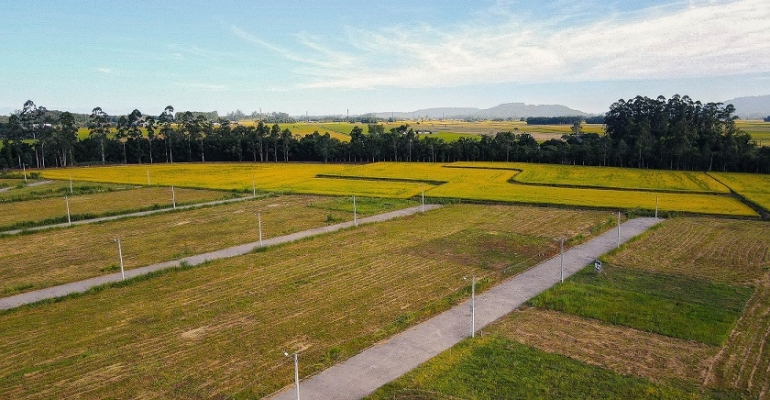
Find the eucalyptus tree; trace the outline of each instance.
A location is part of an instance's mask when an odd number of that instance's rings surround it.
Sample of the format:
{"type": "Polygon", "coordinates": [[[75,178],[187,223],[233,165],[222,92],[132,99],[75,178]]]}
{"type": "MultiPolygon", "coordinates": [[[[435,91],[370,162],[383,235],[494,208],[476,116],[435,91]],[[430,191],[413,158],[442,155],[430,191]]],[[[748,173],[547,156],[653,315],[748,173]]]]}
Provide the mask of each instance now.
{"type": "Polygon", "coordinates": [[[167,153],[166,159],[168,163],[173,163],[173,159],[172,138],[174,131],[173,123],[175,119],[174,116],[174,109],[171,105],[167,105],[162,114],[159,116],[160,132],[164,139],[166,149],[167,153]]]}
{"type": "Polygon", "coordinates": [[[127,165],[127,156],[126,145],[128,134],[130,128],[129,124],[128,117],[122,114],[118,119],[117,124],[117,129],[114,138],[121,143],[123,150],[123,163],[127,165]]]}
{"type": "Polygon", "coordinates": [[[99,142],[100,148],[101,160],[102,164],[105,164],[105,141],[109,132],[110,124],[109,119],[109,115],[103,111],[101,107],[96,107],[91,111],[90,120],[88,126],[89,132],[89,136],[93,138],[99,142]]]}
{"type": "Polygon", "coordinates": [[[136,143],[137,151],[137,159],[139,164],[141,164],[142,156],[141,142],[142,134],[141,128],[143,115],[138,109],[134,109],[127,117],[128,123],[128,137],[132,139],[136,143]]]}
{"type": "Polygon", "coordinates": [[[153,141],[155,137],[156,120],[152,116],[148,116],[144,122],[144,126],[147,132],[147,138],[149,145],[149,160],[152,165],[153,161],[153,141]]]}

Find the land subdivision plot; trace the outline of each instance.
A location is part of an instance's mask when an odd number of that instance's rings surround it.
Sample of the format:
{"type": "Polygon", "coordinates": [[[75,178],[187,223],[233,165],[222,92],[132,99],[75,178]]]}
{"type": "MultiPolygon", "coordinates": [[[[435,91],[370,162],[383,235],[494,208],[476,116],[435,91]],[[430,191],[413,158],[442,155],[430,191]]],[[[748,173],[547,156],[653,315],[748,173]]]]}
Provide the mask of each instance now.
{"type": "Polygon", "coordinates": [[[744,221],[703,218],[676,218],[668,221],[635,242],[628,245],[626,250],[607,258],[610,262],[629,268],[711,280],[717,282],[753,286],[755,289],[735,327],[725,343],[711,361],[705,379],[706,386],[744,391],[755,397],[766,399],[770,398],[770,337],[770,226],[766,222],[744,221]]]}
{"type": "MultiPolygon", "coordinates": [[[[85,194],[91,194],[131,189],[136,188],[135,185],[97,183],[93,182],[73,181],[71,185],[69,180],[30,180],[25,183],[23,179],[16,179],[12,180],[4,180],[10,184],[0,192],[0,203],[16,201],[22,201],[54,197],[62,198],[65,196],[73,196],[85,194]]],[[[0,189],[2,185],[0,182],[0,189]]]]}
{"type": "MultiPolygon", "coordinates": [[[[5,296],[76,281],[119,271],[119,255],[115,239],[120,236],[125,269],[131,269],[259,240],[259,219],[262,223],[263,239],[284,235],[340,221],[353,220],[352,203],[350,198],[335,198],[312,196],[278,196],[223,205],[73,227],[39,232],[32,234],[0,237],[0,292],[5,296]]],[[[408,201],[359,199],[358,213],[363,216],[413,205],[408,201]]]]}
{"type": "MultiPolygon", "coordinates": [[[[770,399],[770,348],[768,344],[770,328],[770,229],[766,222],[703,218],[676,218],[668,220],[627,244],[619,251],[604,257],[606,266],[659,275],[667,274],[676,278],[739,286],[750,285],[755,288],[732,332],[723,345],[717,346],[660,335],[602,321],[534,307],[524,307],[485,329],[483,336],[502,338],[554,354],[562,355],[597,368],[579,368],[581,376],[569,375],[575,369],[565,368],[566,361],[544,361],[545,356],[535,356],[539,364],[520,375],[509,371],[487,370],[492,363],[484,363],[484,353],[489,360],[498,356],[490,346],[467,343],[432,360],[372,398],[451,398],[468,392],[458,388],[475,387],[480,398],[486,393],[508,393],[507,389],[500,386],[527,387],[533,379],[538,387],[558,394],[565,381],[578,386],[604,374],[599,369],[640,380],[630,384],[648,390],[647,395],[637,393],[636,397],[645,398],[660,393],[694,394],[708,398],[714,390],[726,397],[770,399]],[[478,368],[476,373],[456,373],[458,368],[478,368]],[[467,383],[476,381],[495,382],[495,386],[467,383]],[[476,362],[468,360],[475,353],[476,362]]],[[[598,399],[616,396],[596,386],[586,391],[598,399]]],[[[519,356],[510,344],[501,357],[510,358],[519,356]]]]}
{"type": "Polygon", "coordinates": [[[506,276],[554,255],[558,250],[557,236],[588,237],[606,222],[608,213],[527,207],[455,205],[398,220],[367,225],[185,270],[178,270],[150,279],[31,308],[23,307],[0,315],[0,393],[8,397],[70,397],[93,398],[132,396],[179,398],[223,396],[259,397],[273,392],[292,381],[292,363],[282,352],[302,351],[301,376],[305,376],[352,355],[378,341],[448,307],[469,295],[469,281],[462,278],[477,275],[480,290],[506,276]],[[469,251],[477,256],[463,259],[451,256],[469,251]]]}
{"type": "Polygon", "coordinates": [[[173,206],[174,202],[178,205],[197,203],[210,201],[232,197],[233,193],[220,191],[174,188],[173,193],[171,187],[137,187],[133,189],[71,196],[64,199],[65,194],[60,197],[0,203],[0,226],[7,230],[20,227],[40,225],[53,222],[59,223],[67,221],[67,202],[72,219],[82,219],[160,208],[169,208],[173,206]]]}

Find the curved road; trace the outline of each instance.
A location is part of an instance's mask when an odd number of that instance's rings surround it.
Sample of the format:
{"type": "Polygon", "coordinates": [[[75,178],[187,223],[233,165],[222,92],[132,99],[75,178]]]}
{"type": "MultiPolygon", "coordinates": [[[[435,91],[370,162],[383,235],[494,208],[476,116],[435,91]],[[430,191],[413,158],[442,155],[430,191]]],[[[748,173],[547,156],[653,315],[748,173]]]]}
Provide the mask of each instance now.
{"type": "MultiPolygon", "coordinates": [[[[345,361],[300,382],[300,395],[303,400],[325,399],[346,400],[358,399],[371,393],[381,386],[397,378],[470,335],[470,314],[469,301],[459,305],[374,346],[345,361]]],[[[526,301],[559,282],[560,278],[559,257],[558,255],[496,286],[476,297],[476,317],[475,326],[477,331],[514,310],[526,301]]],[[[618,243],[618,229],[613,229],[583,244],[574,247],[563,253],[564,277],[570,276],[600,256],[616,247],[618,243]]],[[[623,223],[620,230],[620,242],[624,243],[663,220],[653,218],[636,218],[623,223]]],[[[295,387],[291,385],[271,396],[270,400],[292,400],[296,398],[295,387]]],[[[301,353],[298,362],[303,362],[301,353]]]]}

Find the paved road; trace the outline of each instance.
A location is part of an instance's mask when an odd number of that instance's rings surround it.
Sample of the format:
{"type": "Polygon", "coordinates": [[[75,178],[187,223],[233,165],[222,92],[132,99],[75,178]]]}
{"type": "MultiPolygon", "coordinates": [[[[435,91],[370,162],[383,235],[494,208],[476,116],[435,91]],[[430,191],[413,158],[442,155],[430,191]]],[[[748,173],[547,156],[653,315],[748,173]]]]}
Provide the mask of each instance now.
{"type": "MultiPolygon", "coordinates": [[[[300,382],[300,395],[303,400],[325,399],[346,400],[358,399],[371,393],[381,386],[397,378],[470,335],[470,315],[469,302],[465,302],[431,319],[374,346],[353,357],[314,376],[300,382]]],[[[475,326],[477,331],[514,310],[526,301],[557,283],[560,279],[559,256],[556,256],[498,285],[476,297],[476,321],[475,326]]],[[[600,256],[617,246],[617,230],[613,229],[587,242],[565,252],[563,261],[565,277],[573,274],[600,256]]],[[[653,218],[636,218],[621,225],[620,240],[622,244],[662,220],[653,218]]],[[[290,400],[296,398],[293,385],[271,396],[270,400],[290,400]]]]}
{"type": "MultiPolygon", "coordinates": [[[[0,310],[13,308],[43,300],[66,296],[67,294],[84,292],[93,287],[122,280],[122,276],[120,272],[89,279],[25,293],[0,299],[0,310]]],[[[438,208],[440,205],[425,205],[403,209],[363,218],[359,218],[356,223],[352,221],[321,227],[263,240],[261,246],[267,247],[295,241],[314,236],[332,232],[362,224],[384,221],[438,208]]],[[[258,241],[215,251],[125,271],[125,278],[130,278],[169,268],[179,267],[183,264],[194,266],[213,260],[233,257],[249,253],[261,245],[258,241]]]]}
{"type": "Polygon", "coordinates": [[[183,210],[207,206],[218,205],[254,199],[254,197],[250,196],[248,197],[243,197],[200,203],[160,209],[103,217],[84,220],[73,221],[70,223],[65,223],[46,225],[14,230],[0,232],[0,235],[12,235],[20,233],[24,231],[35,231],[56,228],[65,228],[71,226],[88,224],[134,217],[140,217],[160,213],[168,212],[176,210],[183,210]]]}

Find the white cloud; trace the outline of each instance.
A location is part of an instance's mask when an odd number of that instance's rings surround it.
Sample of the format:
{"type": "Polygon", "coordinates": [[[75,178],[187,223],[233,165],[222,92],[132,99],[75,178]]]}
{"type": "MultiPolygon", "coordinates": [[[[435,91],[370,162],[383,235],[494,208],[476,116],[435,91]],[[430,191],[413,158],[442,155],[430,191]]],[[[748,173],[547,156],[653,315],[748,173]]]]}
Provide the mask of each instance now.
{"type": "Polygon", "coordinates": [[[97,70],[95,71],[102,73],[107,74],[111,73],[111,69],[109,68],[104,67],[100,67],[95,69],[97,70]]]}
{"type": "Polygon", "coordinates": [[[315,58],[281,48],[233,28],[233,32],[243,39],[270,49],[305,67],[298,71],[310,77],[309,88],[435,87],[485,83],[533,83],[553,81],[585,81],[695,77],[770,72],[770,3],[766,0],[736,0],[732,1],[691,2],[682,6],[657,7],[626,14],[618,14],[581,24],[558,16],[551,20],[530,23],[511,15],[500,21],[501,11],[495,11],[495,21],[474,20],[460,26],[435,28],[427,26],[391,27],[377,32],[350,30],[347,39],[355,53],[344,53],[328,50],[320,39],[301,37],[301,42],[315,58]]]}

